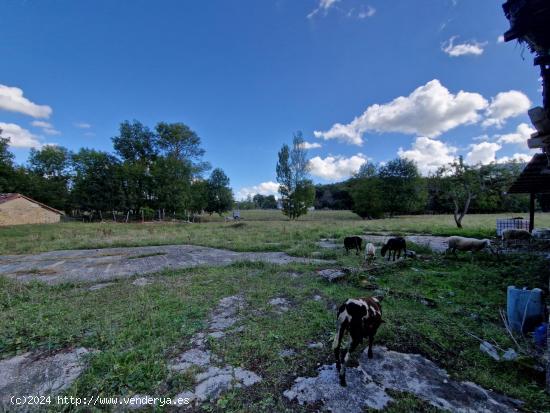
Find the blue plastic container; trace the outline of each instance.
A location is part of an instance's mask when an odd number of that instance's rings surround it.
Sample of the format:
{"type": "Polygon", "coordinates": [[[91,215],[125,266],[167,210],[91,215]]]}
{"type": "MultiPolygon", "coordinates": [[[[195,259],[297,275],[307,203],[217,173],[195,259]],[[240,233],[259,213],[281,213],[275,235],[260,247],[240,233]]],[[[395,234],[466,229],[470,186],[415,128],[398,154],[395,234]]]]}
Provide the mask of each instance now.
{"type": "Polygon", "coordinates": [[[537,347],[542,347],[542,348],[546,347],[547,339],[547,337],[548,323],[544,323],[540,325],[534,330],[534,337],[535,343],[537,347]]]}
{"type": "Polygon", "coordinates": [[[532,331],[544,321],[544,306],[542,290],[537,288],[531,290],[525,289],[520,289],[513,286],[509,286],[507,292],[507,316],[510,327],[514,332],[525,334],[532,331]]]}

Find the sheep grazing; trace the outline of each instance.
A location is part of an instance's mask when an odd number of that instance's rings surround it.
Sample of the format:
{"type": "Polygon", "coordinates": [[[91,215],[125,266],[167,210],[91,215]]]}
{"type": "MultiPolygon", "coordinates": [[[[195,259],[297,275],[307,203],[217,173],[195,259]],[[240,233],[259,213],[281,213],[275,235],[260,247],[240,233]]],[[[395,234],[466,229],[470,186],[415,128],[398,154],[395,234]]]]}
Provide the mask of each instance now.
{"type": "Polygon", "coordinates": [[[401,256],[401,252],[403,251],[406,257],[407,254],[406,243],[404,238],[400,237],[391,238],[383,245],[381,249],[381,253],[382,257],[385,257],[386,252],[389,251],[387,260],[389,261],[393,251],[393,261],[397,260],[396,259],[396,252],[398,260],[401,256]]]}
{"type": "Polygon", "coordinates": [[[376,247],[371,243],[367,243],[365,250],[365,261],[368,263],[373,263],[376,258],[376,247]]]}
{"type": "Polygon", "coordinates": [[[467,251],[476,252],[488,248],[492,251],[490,240],[486,239],[481,239],[481,240],[473,238],[467,238],[459,236],[452,236],[447,239],[448,247],[445,253],[449,252],[449,251],[456,255],[456,251],[467,251]]]}
{"type": "Polygon", "coordinates": [[[356,250],[356,254],[359,255],[359,253],[362,247],[362,238],[357,236],[353,236],[349,237],[345,237],[344,240],[344,246],[346,250],[346,254],[349,253],[350,248],[351,249],[355,249],[356,250]]]}
{"type": "Polygon", "coordinates": [[[340,385],[346,386],[345,370],[351,354],[363,340],[365,338],[369,338],[368,347],[368,357],[373,359],[373,353],[372,349],[374,337],[379,327],[383,321],[379,296],[360,299],[349,299],[340,306],[337,313],[337,330],[332,347],[336,361],[336,367],[339,375],[340,385]],[[351,340],[348,346],[344,351],[339,350],[346,332],[349,332],[351,340]]]}
{"type": "Polygon", "coordinates": [[[526,241],[531,242],[532,236],[530,232],[526,230],[520,229],[507,229],[502,232],[502,238],[508,247],[511,241],[526,241]]]}

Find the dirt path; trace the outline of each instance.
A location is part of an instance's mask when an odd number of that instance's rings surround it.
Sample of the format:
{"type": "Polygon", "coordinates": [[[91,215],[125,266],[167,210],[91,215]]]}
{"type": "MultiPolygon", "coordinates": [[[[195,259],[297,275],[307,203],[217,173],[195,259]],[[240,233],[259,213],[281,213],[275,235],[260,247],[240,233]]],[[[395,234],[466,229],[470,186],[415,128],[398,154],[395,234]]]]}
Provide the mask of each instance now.
{"type": "Polygon", "coordinates": [[[277,264],[298,263],[327,263],[328,261],[294,257],[281,252],[238,252],[191,245],[170,245],[160,246],[54,251],[31,255],[18,255],[0,256],[0,276],[5,276],[25,282],[36,280],[51,284],[57,284],[65,282],[91,282],[104,281],[141,274],[153,273],[167,268],[174,269],[194,267],[202,265],[215,266],[224,266],[240,261],[258,261],[277,264]]]}

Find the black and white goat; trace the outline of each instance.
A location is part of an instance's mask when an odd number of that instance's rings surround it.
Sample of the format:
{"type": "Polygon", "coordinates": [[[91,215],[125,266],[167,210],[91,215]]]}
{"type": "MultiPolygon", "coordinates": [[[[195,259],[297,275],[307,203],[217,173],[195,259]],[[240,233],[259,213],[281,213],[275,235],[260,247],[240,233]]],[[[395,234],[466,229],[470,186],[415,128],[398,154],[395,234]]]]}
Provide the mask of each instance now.
{"type": "Polygon", "coordinates": [[[339,375],[340,385],[346,386],[345,370],[351,354],[363,340],[364,338],[368,338],[368,357],[372,359],[373,353],[372,349],[374,337],[379,327],[383,321],[380,302],[381,298],[377,297],[370,297],[361,299],[349,299],[340,306],[337,313],[337,329],[332,348],[336,361],[336,366],[339,375]],[[343,351],[339,350],[346,332],[348,331],[351,339],[347,348],[343,351]]]}

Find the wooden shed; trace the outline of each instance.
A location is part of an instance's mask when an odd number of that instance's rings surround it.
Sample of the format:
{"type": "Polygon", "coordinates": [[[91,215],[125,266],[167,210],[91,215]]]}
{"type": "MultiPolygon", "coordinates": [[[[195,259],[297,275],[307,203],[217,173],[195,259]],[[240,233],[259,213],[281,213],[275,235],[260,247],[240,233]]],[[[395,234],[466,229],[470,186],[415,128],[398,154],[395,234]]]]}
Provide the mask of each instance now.
{"type": "Polygon", "coordinates": [[[18,193],[0,193],[0,226],[28,224],[34,224],[55,223],[59,222],[63,213],[60,211],[18,193]]]}
{"type": "Polygon", "coordinates": [[[534,225],[535,199],[536,194],[550,194],[550,174],[549,159],[546,153],[539,153],[534,155],[530,162],[526,166],[519,176],[509,189],[507,193],[524,194],[530,194],[530,214],[529,231],[533,231],[534,225]]]}

